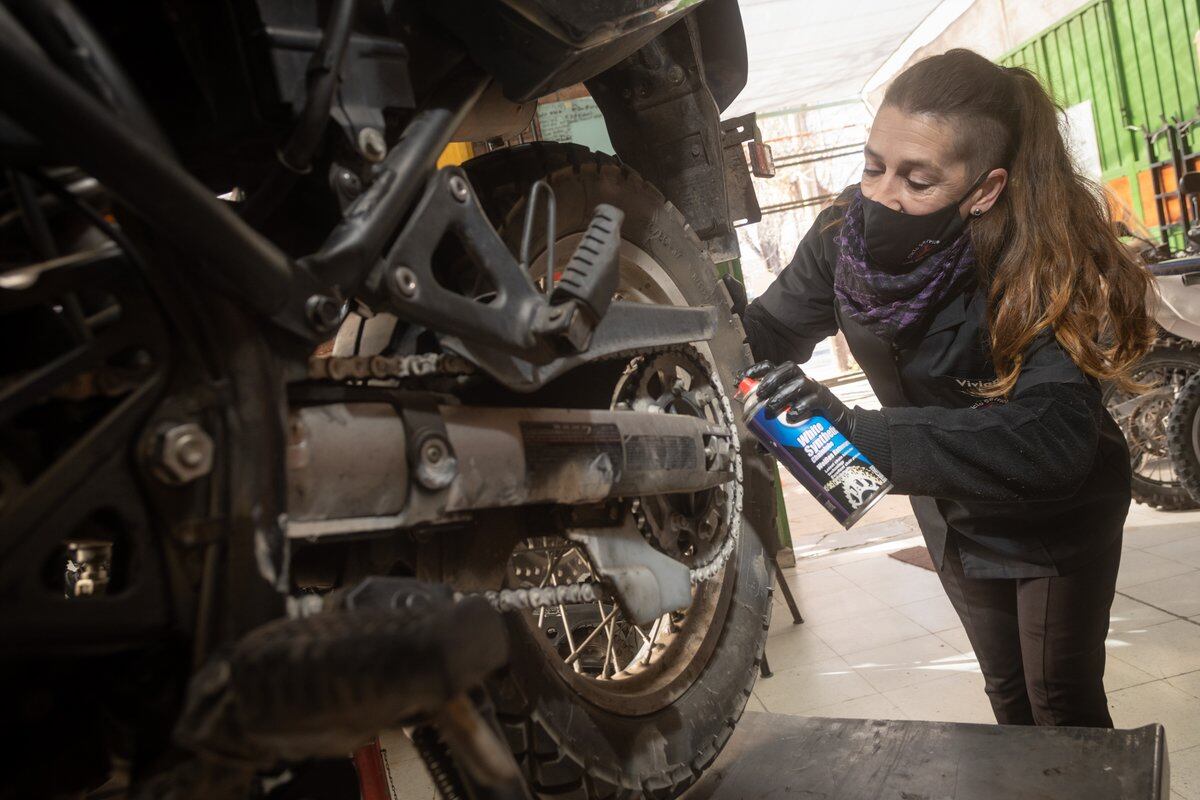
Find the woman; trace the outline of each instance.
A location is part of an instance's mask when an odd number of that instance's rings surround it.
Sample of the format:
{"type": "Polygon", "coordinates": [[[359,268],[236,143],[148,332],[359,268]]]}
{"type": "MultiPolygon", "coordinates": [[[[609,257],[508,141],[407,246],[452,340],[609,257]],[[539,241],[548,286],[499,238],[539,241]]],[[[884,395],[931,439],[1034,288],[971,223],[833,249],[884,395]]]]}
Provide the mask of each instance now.
{"type": "Polygon", "coordinates": [[[892,83],[870,131],[861,182],[822,214],[776,282],[743,314],[748,340],[760,364],[752,368],[772,411],[820,409],[890,477],[898,493],[909,494],[927,545],[980,663],[998,723],[1112,727],[1103,686],[1104,648],[1130,494],[1130,461],[1121,433],[1101,405],[1099,381],[1130,385],[1126,370],[1149,345],[1153,330],[1144,305],[1150,279],[1118,243],[1100,192],[1075,171],[1061,136],[1056,106],[1029,71],[997,66],[971,51],[957,50],[916,63],[892,83]],[[884,409],[849,409],[794,364],[808,359],[816,343],[841,329],[884,409]]]}

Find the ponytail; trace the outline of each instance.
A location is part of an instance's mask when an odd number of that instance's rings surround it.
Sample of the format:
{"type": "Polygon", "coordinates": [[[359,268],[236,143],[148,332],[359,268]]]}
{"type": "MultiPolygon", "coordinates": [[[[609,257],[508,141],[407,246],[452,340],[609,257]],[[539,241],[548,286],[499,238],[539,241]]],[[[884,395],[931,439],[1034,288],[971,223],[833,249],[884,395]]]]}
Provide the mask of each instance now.
{"type": "Polygon", "coordinates": [[[991,358],[999,380],[981,394],[1007,396],[1016,384],[1024,352],[1042,331],[1052,329],[1059,343],[1085,374],[1128,390],[1139,388],[1128,377],[1133,364],[1152,344],[1155,328],[1146,306],[1153,280],[1117,238],[1104,191],[1076,170],[1060,132],[1059,109],[1031,71],[997,66],[969,50],[955,50],[920,62],[898,77],[883,100],[909,113],[926,113],[947,119],[958,127],[961,151],[974,171],[1005,166],[1009,173],[1007,186],[989,212],[971,223],[970,230],[987,296],[991,358]]]}

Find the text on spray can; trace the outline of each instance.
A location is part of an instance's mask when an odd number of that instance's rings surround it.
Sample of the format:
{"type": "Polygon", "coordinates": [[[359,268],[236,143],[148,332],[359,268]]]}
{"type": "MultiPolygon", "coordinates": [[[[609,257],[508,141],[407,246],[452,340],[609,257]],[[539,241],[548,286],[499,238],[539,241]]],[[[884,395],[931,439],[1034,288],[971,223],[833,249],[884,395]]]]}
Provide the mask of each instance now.
{"type": "Polygon", "coordinates": [[[757,380],[746,378],[741,381],[737,396],[744,404],[744,417],[747,427],[771,453],[841,525],[848,529],[892,489],[892,485],[878,468],[864,455],[824,416],[816,414],[794,423],[786,421],[786,410],[775,416],[770,415],[756,394],[757,380]]]}

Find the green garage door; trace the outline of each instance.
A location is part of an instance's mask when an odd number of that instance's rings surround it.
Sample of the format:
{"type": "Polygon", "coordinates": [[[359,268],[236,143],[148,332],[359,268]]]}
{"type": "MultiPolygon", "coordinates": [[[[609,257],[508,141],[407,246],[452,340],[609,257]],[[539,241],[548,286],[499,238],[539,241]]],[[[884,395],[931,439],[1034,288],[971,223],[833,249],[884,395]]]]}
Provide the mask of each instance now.
{"type": "Polygon", "coordinates": [[[1064,108],[1091,101],[1095,138],[1104,182],[1148,224],[1156,224],[1146,149],[1140,128],[1161,128],[1165,119],[1188,119],[1200,115],[1200,82],[1198,78],[1196,37],[1200,27],[1200,0],[1096,0],[1002,58],[1003,64],[1023,66],[1038,74],[1064,108]]]}

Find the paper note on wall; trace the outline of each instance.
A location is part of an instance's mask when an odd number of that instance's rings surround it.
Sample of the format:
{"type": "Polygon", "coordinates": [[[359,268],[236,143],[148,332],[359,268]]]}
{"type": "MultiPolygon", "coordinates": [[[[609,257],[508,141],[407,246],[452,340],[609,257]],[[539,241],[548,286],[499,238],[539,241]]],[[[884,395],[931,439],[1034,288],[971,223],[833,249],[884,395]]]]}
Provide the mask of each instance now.
{"type": "Polygon", "coordinates": [[[1086,100],[1065,109],[1060,121],[1065,143],[1078,171],[1096,181],[1100,181],[1102,177],[1102,169],[1091,100],[1086,100]]]}
{"type": "Polygon", "coordinates": [[[614,152],[602,114],[594,101],[589,97],[542,104],[538,106],[537,114],[542,139],[548,141],[571,142],[583,145],[593,150],[610,154],[614,152]]]}

